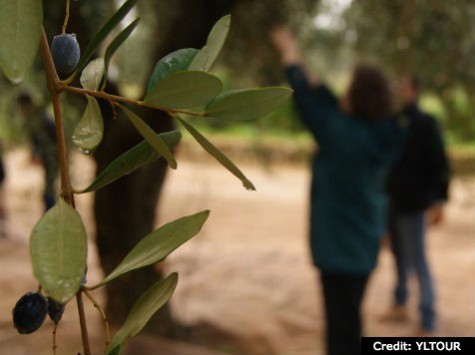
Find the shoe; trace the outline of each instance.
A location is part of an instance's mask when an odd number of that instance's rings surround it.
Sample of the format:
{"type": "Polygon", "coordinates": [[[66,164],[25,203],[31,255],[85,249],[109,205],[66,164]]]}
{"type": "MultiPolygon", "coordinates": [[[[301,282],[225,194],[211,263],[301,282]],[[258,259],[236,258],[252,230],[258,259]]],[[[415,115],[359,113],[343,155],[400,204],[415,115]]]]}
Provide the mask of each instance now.
{"type": "Polygon", "coordinates": [[[380,321],[385,322],[403,322],[408,320],[409,319],[406,307],[401,305],[394,305],[388,312],[382,316],[381,315],[380,321]]]}

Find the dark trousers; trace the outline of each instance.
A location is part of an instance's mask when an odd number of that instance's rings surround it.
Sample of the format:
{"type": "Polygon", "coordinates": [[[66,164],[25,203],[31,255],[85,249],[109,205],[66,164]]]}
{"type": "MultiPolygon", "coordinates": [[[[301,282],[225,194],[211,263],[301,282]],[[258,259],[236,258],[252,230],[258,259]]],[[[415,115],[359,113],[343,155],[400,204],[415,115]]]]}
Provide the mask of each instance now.
{"type": "Polygon", "coordinates": [[[326,323],[326,333],[327,355],[356,355],[360,354],[360,341],[362,330],[361,318],[360,311],[362,299],[369,275],[355,275],[337,274],[322,272],[321,278],[323,289],[326,323]]]}

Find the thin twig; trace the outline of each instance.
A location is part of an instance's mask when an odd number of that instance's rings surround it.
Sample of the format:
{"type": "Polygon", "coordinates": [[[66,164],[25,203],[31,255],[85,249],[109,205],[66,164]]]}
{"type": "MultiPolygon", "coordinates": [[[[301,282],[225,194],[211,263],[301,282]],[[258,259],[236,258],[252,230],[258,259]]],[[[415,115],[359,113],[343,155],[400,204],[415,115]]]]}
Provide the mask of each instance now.
{"type": "Polygon", "coordinates": [[[53,335],[53,355],[56,355],[56,351],[57,347],[56,340],[57,324],[57,323],[54,324],[53,335]]]}
{"type": "Polygon", "coordinates": [[[76,295],[80,325],[82,338],[84,351],[84,355],[91,355],[90,345],[89,343],[87,325],[85,316],[84,305],[81,292],[78,292],[76,295]]]}
{"type": "Polygon", "coordinates": [[[74,198],[72,192],[68,171],[67,154],[66,142],[64,134],[63,120],[59,95],[61,90],[58,90],[59,83],[59,79],[54,66],[47,40],[45,33],[43,29],[43,36],[41,46],[41,51],[46,72],[47,80],[48,81],[47,85],[51,98],[53,106],[55,121],[56,133],[58,141],[58,148],[60,168],[61,184],[61,195],[69,205],[74,206],[74,198]]]}
{"type": "Polygon", "coordinates": [[[70,0],[66,0],[66,4],[65,15],[64,22],[62,28],[62,34],[65,34],[69,18],[70,2],[70,0]]]}
{"type": "Polygon", "coordinates": [[[171,115],[175,114],[180,113],[192,116],[198,116],[203,117],[205,113],[201,112],[195,112],[183,110],[176,109],[172,109],[163,106],[151,104],[146,103],[142,101],[131,99],[120,96],[114,95],[101,91],[96,91],[85,89],[80,88],[67,85],[63,82],[59,82],[59,89],[65,91],[83,95],[88,95],[103,99],[108,101],[113,104],[116,102],[128,103],[133,105],[164,111],[171,115]]]}
{"type": "Polygon", "coordinates": [[[83,288],[83,291],[87,298],[91,301],[94,306],[98,311],[104,323],[105,331],[105,338],[106,348],[107,350],[110,344],[110,324],[108,319],[107,316],[102,308],[95,300],[92,296],[87,290],[83,288]]]}

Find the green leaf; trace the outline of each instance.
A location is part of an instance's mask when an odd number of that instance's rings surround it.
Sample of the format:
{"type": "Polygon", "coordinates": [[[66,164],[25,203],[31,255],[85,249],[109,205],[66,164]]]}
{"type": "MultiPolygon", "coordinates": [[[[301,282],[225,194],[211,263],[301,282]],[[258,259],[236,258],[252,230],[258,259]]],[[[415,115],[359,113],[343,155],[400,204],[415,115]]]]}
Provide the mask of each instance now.
{"type": "Polygon", "coordinates": [[[208,217],[210,212],[206,210],[195,214],[183,217],[167,224],[159,228],[145,237],[131,250],[120,264],[102,281],[91,288],[97,288],[126,273],[152,264],[162,260],[174,250],[200,232],[201,229],[208,217]]]}
{"type": "Polygon", "coordinates": [[[88,102],[84,114],[76,126],[72,136],[72,139],[75,145],[81,149],[86,153],[88,153],[95,149],[100,143],[102,141],[104,128],[103,121],[100,108],[96,99],[88,95],[86,95],[88,102]]]}
{"type": "Polygon", "coordinates": [[[196,70],[209,71],[214,63],[220,52],[223,46],[228,34],[230,26],[231,20],[231,15],[226,15],[216,22],[209,34],[206,44],[195,57],[188,70],[196,70]]]}
{"type": "Polygon", "coordinates": [[[155,86],[155,84],[171,74],[180,71],[187,71],[193,59],[198,52],[198,50],[193,48],[184,48],[170,53],[158,61],[150,78],[147,87],[147,93],[155,86]]]}
{"type": "MultiPolygon", "coordinates": [[[[96,178],[92,184],[80,192],[83,193],[90,192],[101,188],[121,177],[130,173],[148,163],[158,159],[162,156],[151,146],[149,142],[145,140],[121,155],[109,164],[96,178]]],[[[181,138],[181,134],[178,130],[169,132],[158,134],[166,143],[170,150],[174,148],[179,142],[181,138]]]]}
{"type": "Polygon", "coordinates": [[[102,42],[109,34],[121,21],[136,4],[137,0],[127,0],[106,22],[99,30],[94,36],[87,46],[85,51],[81,55],[78,65],[75,71],[72,75],[73,76],[77,75],[92,57],[102,42]]]}
{"type": "Polygon", "coordinates": [[[104,58],[98,58],[88,63],[88,64],[82,72],[80,79],[81,86],[85,89],[95,91],[98,89],[104,74],[104,58]]]}
{"type": "Polygon", "coordinates": [[[113,55],[116,51],[129,36],[133,32],[139,21],[139,17],[133,21],[133,22],[117,35],[109,45],[106,50],[104,58],[105,65],[104,74],[104,79],[102,87],[104,89],[107,79],[108,70],[110,61],[113,55]]]}
{"type": "Polygon", "coordinates": [[[109,355],[117,354],[117,348],[121,346],[126,339],[134,336],[141,331],[150,319],[172,296],[178,281],[178,277],[177,273],[172,273],[166,278],[160,281],[154,285],[148,290],[136,301],[128,315],[124,324],[112,338],[107,353],[109,355]]]}
{"type": "Polygon", "coordinates": [[[176,169],[177,165],[176,161],[170,149],[164,140],[160,136],[155,133],[151,127],[147,125],[144,121],[133,112],[121,105],[118,105],[139,132],[159,154],[167,161],[171,168],[176,169]]]}
{"type": "Polygon", "coordinates": [[[30,69],[33,63],[40,43],[42,31],[43,9],[41,0],[0,0],[0,68],[8,79],[14,83],[19,83],[30,69]]]}
{"type": "Polygon", "coordinates": [[[120,355],[124,349],[124,344],[121,344],[112,349],[108,350],[107,355],[120,355]]]}
{"type": "Polygon", "coordinates": [[[80,288],[86,267],[87,251],[87,236],[81,218],[74,208],[60,198],[56,205],[46,212],[33,229],[30,238],[30,251],[34,274],[45,292],[56,301],[64,304],[74,297],[80,288]]]}
{"type": "Polygon", "coordinates": [[[272,112],[288,99],[292,94],[292,90],[284,87],[267,87],[267,88],[244,90],[239,90],[227,92],[220,95],[207,105],[205,112],[205,116],[209,116],[220,119],[241,121],[255,119],[266,115],[272,112]]]}
{"type": "Polygon", "coordinates": [[[255,190],[255,188],[251,181],[247,179],[247,178],[235,164],[222,152],[209,141],[202,135],[190,124],[178,116],[174,116],[205,150],[210,154],[220,163],[234,175],[241,180],[244,186],[247,190],[255,190]]]}
{"type": "Polygon", "coordinates": [[[172,74],[155,84],[155,85],[145,97],[144,102],[162,107],[173,109],[181,109],[192,108],[206,105],[221,92],[222,86],[222,82],[215,76],[199,71],[180,71],[172,74]]]}

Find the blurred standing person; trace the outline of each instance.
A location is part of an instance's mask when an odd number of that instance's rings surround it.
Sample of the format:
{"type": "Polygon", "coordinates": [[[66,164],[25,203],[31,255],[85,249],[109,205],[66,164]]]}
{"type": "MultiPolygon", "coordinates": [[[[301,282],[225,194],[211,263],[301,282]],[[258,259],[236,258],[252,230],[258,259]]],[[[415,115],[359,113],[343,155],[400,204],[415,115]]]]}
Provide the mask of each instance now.
{"type": "Polygon", "coordinates": [[[368,279],[376,264],[381,238],[385,230],[386,201],[385,186],[388,172],[402,146],[405,136],[404,131],[395,120],[389,118],[392,104],[392,97],[389,84],[382,72],[370,65],[360,65],[355,68],[350,84],[343,99],[339,102],[330,89],[316,77],[311,77],[305,72],[297,43],[289,29],[280,27],[271,31],[271,39],[280,55],[290,84],[294,90],[294,98],[299,117],[313,135],[319,148],[313,159],[310,208],[310,230],[311,250],[314,263],[319,269],[325,310],[327,355],[355,355],[360,353],[360,338],[362,333],[361,304],[368,279]]]}
{"type": "Polygon", "coordinates": [[[410,272],[415,271],[419,286],[419,307],[421,314],[420,328],[416,334],[423,335],[433,332],[436,326],[436,315],[434,307],[435,294],[433,281],[427,259],[425,243],[426,226],[439,224],[443,217],[443,205],[448,197],[448,188],[450,175],[448,162],[440,130],[435,119],[420,109],[418,103],[420,88],[419,80],[413,76],[409,76],[403,79],[399,87],[399,92],[403,107],[402,114],[409,123],[409,136],[401,157],[390,174],[389,178],[388,189],[390,197],[390,228],[391,244],[396,263],[397,281],[394,293],[394,304],[391,310],[383,319],[388,320],[405,320],[407,316],[406,304],[408,299],[407,283],[410,272]]]}
{"type": "Polygon", "coordinates": [[[42,109],[36,106],[30,94],[26,93],[21,93],[17,98],[17,103],[20,111],[25,120],[25,124],[29,138],[30,138],[32,147],[32,159],[33,163],[41,165],[44,171],[44,177],[45,183],[43,195],[43,202],[46,211],[56,203],[56,188],[55,183],[59,172],[57,142],[54,122],[50,116],[42,109]]]}

